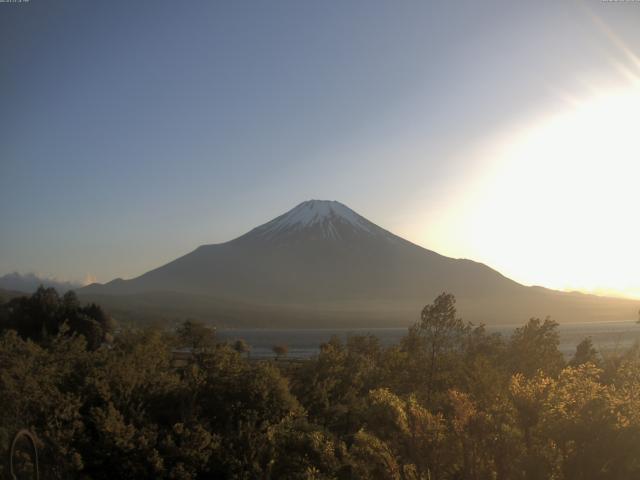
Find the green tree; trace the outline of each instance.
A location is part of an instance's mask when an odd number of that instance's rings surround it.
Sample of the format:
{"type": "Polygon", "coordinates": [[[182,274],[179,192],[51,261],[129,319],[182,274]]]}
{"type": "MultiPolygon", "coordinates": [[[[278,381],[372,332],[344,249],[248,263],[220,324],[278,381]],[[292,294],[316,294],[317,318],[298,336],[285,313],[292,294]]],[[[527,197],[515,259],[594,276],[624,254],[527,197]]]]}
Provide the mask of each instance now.
{"type": "Polygon", "coordinates": [[[251,349],[250,345],[244,340],[242,339],[237,339],[233,344],[233,349],[241,355],[246,353],[248,358],[250,353],[251,349]]]}
{"type": "Polygon", "coordinates": [[[277,360],[278,359],[287,355],[289,350],[288,346],[284,344],[280,344],[272,346],[272,350],[276,356],[277,360]]]}
{"type": "Polygon", "coordinates": [[[89,350],[96,350],[109,337],[114,328],[114,321],[100,307],[94,304],[82,306],[74,292],[69,290],[61,299],[55,289],[40,287],[32,296],[14,298],[3,307],[4,312],[1,316],[0,329],[12,329],[24,338],[28,338],[45,345],[60,332],[65,324],[64,332],[69,335],[81,335],[85,337],[89,350]]]}
{"type": "Polygon", "coordinates": [[[512,373],[522,373],[530,378],[540,370],[547,375],[555,376],[561,371],[565,364],[563,356],[559,349],[559,335],[557,329],[558,323],[547,317],[543,322],[537,318],[531,318],[526,325],[515,330],[510,341],[506,361],[510,364],[512,373]]]}
{"type": "Polygon", "coordinates": [[[177,336],[181,347],[187,348],[195,354],[200,353],[204,353],[215,348],[216,344],[216,333],[215,328],[208,326],[201,322],[189,319],[183,322],[176,331],[177,336]]]}
{"type": "Polygon", "coordinates": [[[599,365],[600,361],[599,356],[597,351],[593,345],[591,338],[585,338],[577,345],[575,354],[569,363],[569,365],[574,367],[588,363],[591,363],[595,365],[599,365]]]}
{"type": "Polygon", "coordinates": [[[196,320],[186,320],[177,328],[176,333],[178,347],[182,349],[186,349],[188,354],[190,354],[190,359],[189,364],[196,363],[200,368],[204,366],[207,360],[216,349],[217,342],[216,329],[196,320]]]}
{"type": "Polygon", "coordinates": [[[438,382],[442,381],[443,370],[447,363],[452,361],[451,354],[461,350],[464,338],[471,330],[471,326],[458,317],[455,305],[456,301],[454,295],[447,293],[442,293],[430,304],[423,308],[420,321],[410,334],[419,338],[410,342],[415,343],[422,339],[426,353],[426,378],[427,398],[430,402],[438,382]]]}

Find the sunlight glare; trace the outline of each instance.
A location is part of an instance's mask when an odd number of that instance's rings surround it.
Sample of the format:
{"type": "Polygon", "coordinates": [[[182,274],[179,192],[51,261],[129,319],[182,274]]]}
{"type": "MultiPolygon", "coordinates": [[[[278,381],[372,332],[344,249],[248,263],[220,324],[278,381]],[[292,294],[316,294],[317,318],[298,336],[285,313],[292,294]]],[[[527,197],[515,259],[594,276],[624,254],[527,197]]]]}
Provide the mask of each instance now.
{"type": "Polygon", "coordinates": [[[573,106],[570,110],[552,115],[539,124],[520,130],[499,144],[483,182],[477,185],[467,211],[467,223],[474,234],[470,242],[476,256],[511,277],[528,284],[540,284],[554,288],[575,289],[597,293],[640,297],[640,256],[638,252],[640,234],[639,209],[640,153],[640,86],[623,90],[611,91],[573,106]]]}

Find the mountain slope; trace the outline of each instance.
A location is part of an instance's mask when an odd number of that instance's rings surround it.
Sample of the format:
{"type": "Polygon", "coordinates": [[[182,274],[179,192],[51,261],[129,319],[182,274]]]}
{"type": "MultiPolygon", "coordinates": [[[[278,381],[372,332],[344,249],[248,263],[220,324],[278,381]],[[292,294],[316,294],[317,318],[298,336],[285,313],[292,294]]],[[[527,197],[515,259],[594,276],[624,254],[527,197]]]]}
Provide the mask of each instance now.
{"type": "Polygon", "coordinates": [[[131,280],[116,280],[105,285],[92,285],[79,291],[84,296],[100,296],[103,303],[132,302],[135,296],[154,297],[159,312],[171,306],[162,299],[172,297],[175,306],[176,295],[190,296],[192,308],[186,302],[184,313],[188,315],[198,310],[199,316],[214,318],[224,311],[229,323],[247,324],[244,314],[271,311],[276,322],[278,318],[287,319],[285,323],[300,326],[322,326],[328,322],[388,325],[406,324],[414,319],[422,306],[443,290],[456,294],[466,319],[490,323],[519,322],[531,315],[561,315],[561,320],[618,319],[633,319],[635,302],[559,292],[522,286],[484,265],[472,261],[445,257],[411,243],[377,226],[339,202],[313,200],[302,203],[288,212],[234,240],[220,244],[202,246],[182,257],[131,280]]]}

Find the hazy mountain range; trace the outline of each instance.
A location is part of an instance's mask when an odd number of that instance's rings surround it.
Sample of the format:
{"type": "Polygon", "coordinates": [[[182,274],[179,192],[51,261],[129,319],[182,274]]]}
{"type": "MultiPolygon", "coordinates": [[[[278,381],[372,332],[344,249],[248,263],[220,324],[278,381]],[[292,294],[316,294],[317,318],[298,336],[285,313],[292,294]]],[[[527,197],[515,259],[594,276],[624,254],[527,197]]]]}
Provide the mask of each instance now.
{"type": "Polygon", "coordinates": [[[63,293],[69,290],[73,290],[82,287],[80,283],[65,281],[38,275],[34,273],[30,273],[22,274],[17,272],[13,272],[0,277],[0,289],[28,293],[34,292],[41,285],[47,287],[55,288],[58,292],[63,293]]]}
{"type": "Polygon", "coordinates": [[[443,291],[455,293],[461,314],[469,321],[489,323],[520,323],[532,316],[544,317],[549,315],[562,322],[635,319],[639,301],[554,291],[538,287],[526,287],[511,280],[485,265],[470,260],[449,258],[416,245],[381,228],[339,202],[311,200],[229,242],[201,246],[184,256],[131,280],[117,279],[105,284],[93,284],[78,290],[81,296],[108,306],[116,315],[163,320],[191,317],[212,320],[221,325],[234,326],[357,326],[406,325],[416,320],[422,307],[443,291]]]}

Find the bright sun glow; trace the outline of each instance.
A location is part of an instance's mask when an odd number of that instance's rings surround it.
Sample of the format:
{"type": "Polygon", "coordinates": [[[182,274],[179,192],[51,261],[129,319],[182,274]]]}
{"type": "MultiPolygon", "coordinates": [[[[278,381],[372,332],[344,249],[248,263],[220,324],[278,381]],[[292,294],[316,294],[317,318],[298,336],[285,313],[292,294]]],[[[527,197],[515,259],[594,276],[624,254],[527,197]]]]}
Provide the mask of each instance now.
{"type": "Polygon", "coordinates": [[[483,178],[475,186],[462,209],[463,222],[470,237],[464,241],[473,251],[472,257],[485,262],[511,277],[524,283],[563,289],[576,289],[590,292],[640,297],[640,86],[592,97],[589,101],[574,104],[570,110],[550,116],[533,126],[511,133],[493,149],[489,169],[485,164],[483,178]]]}

